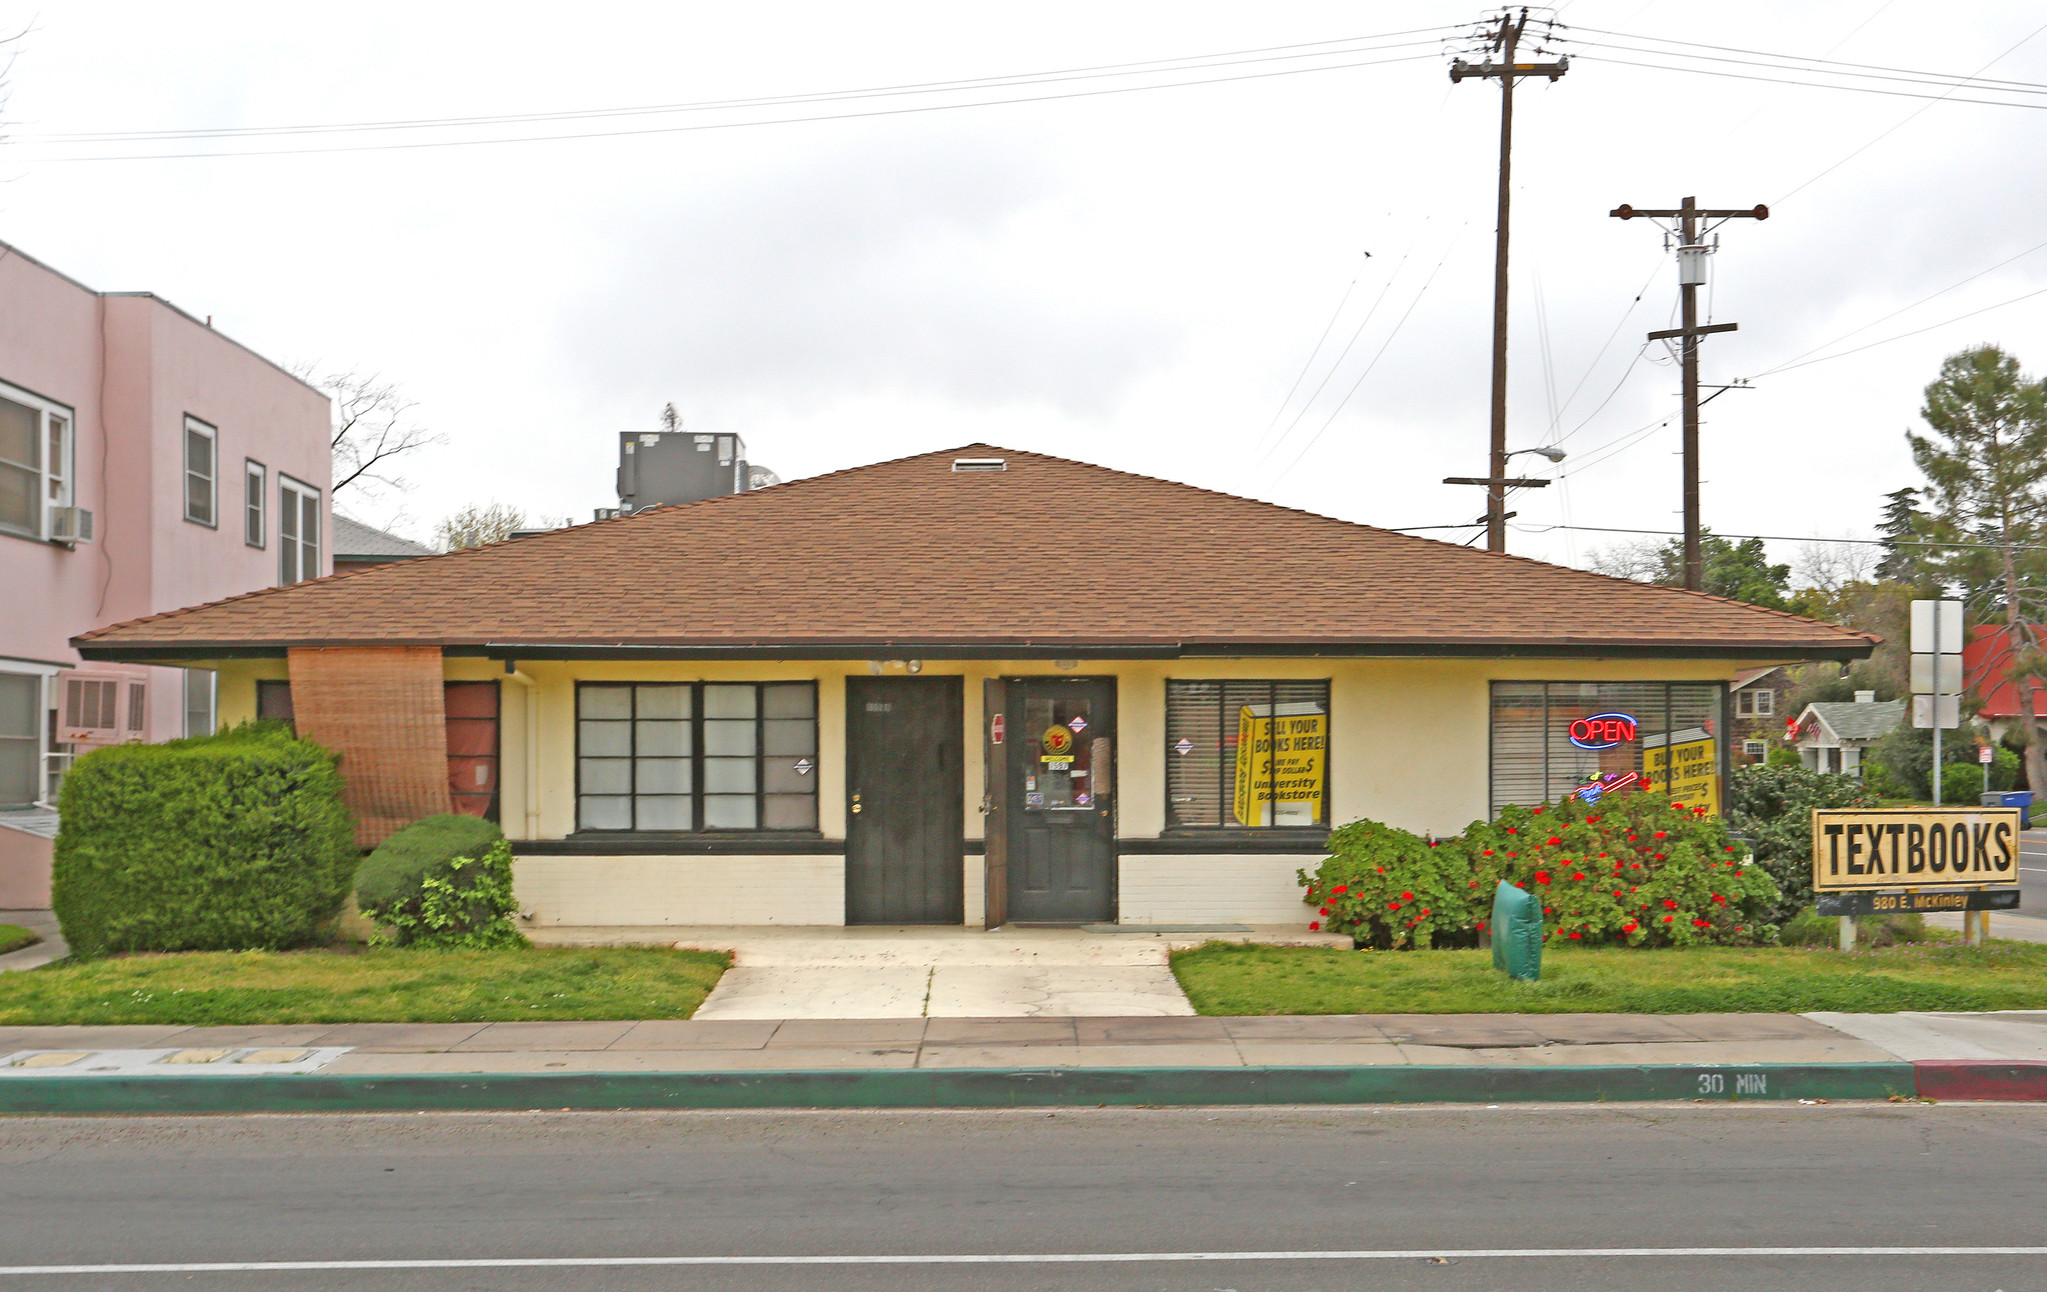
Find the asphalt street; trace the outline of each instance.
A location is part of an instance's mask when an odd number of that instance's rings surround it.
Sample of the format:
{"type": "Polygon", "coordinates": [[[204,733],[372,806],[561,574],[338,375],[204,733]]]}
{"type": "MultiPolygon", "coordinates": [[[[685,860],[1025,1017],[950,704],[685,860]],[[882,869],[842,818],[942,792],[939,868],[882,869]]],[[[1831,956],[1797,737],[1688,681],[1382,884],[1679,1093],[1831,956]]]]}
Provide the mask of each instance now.
{"type": "Polygon", "coordinates": [[[2047,1106],[1690,1104],[1666,1105],[1012,1112],[485,1114],[0,1120],[0,1288],[694,1289],[1492,1289],[1704,1287],[1719,1289],[2047,1289],[2047,1106]],[[218,1269],[241,1262],[457,1262],[430,1268],[218,1269]],[[602,1261],[827,1257],[817,1264],[629,1265],[602,1261]],[[2032,1247],[2029,1253],[1908,1255],[1895,1248],[2032,1247]],[[1672,1253],[1698,1248],[1797,1249],[1770,1255],[1672,1253]],[[829,1263],[864,1257],[917,1258],[925,1263],[829,1263]],[[105,1264],[160,1266],[153,1272],[87,1271],[105,1264]]]}
{"type": "Polygon", "coordinates": [[[2047,919],[2047,831],[2028,831],[2022,836],[2019,885],[2021,892],[2021,913],[2047,919]]]}

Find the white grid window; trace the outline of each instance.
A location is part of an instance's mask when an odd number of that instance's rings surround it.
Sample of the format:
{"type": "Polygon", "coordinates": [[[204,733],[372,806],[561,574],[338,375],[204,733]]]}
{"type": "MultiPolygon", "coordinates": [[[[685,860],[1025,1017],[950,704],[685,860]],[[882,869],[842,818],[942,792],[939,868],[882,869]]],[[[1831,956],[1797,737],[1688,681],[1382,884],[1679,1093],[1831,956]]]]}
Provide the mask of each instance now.
{"type": "Polygon", "coordinates": [[[1774,715],[1774,692],[1766,689],[1744,690],[1736,693],[1737,717],[1766,717],[1774,715]]]}
{"type": "Polygon", "coordinates": [[[11,387],[0,385],[0,531],[40,539],[53,536],[56,510],[72,506],[74,449],[71,411],[11,387]]]}
{"type": "Polygon", "coordinates": [[[217,526],[218,465],[217,460],[217,430],[194,417],[186,416],[184,430],[185,520],[208,526],[217,526]]]}
{"type": "Polygon", "coordinates": [[[280,474],[278,529],[280,556],[280,585],[320,577],[321,512],[319,491],[280,474]]]}

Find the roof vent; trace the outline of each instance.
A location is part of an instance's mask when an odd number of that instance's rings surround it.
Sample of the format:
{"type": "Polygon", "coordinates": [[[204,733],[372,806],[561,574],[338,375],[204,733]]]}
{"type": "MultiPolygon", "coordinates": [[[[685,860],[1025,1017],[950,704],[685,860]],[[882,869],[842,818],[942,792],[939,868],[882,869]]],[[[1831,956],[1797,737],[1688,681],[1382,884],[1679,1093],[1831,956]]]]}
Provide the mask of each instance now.
{"type": "Polygon", "coordinates": [[[1006,460],[1001,458],[961,458],[953,460],[952,471],[956,473],[969,472],[1006,472],[1006,460]]]}

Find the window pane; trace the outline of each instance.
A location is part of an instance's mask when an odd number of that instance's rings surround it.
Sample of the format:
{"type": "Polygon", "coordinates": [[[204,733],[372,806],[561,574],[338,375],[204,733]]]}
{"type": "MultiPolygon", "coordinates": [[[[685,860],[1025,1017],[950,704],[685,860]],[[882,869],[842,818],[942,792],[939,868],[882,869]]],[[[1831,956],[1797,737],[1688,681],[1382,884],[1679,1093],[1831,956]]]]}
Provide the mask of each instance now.
{"type": "Polygon", "coordinates": [[[578,689],[578,703],[580,716],[587,718],[622,719],[631,717],[632,692],[630,687],[582,685],[578,689]]]}
{"type": "Polygon", "coordinates": [[[817,807],[815,798],[808,795],[769,795],[766,800],[763,828],[775,830],[817,829],[817,807]]]}
{"type": "Polygon", "coordinates": [[[213,442],[207,434],[189,427],[186,432],[187,468],[189,472],[210,479],[213,474],[213,442]]]}
{"type": "Polygon", "coordinates": [[[587,794],[622,794],[631,790],[631,761],[626,759],[598,758],[585,758],[580,761],[581,790],[587,794]]]}
{"type": "Polygon", "coordinates": [[[42,466],[39,456],[41,418],[38,410],[0,397],[0,461],[36,470],[42,466]]]}
{"type": "Polygon", "coordinates": [[[632,828],[632,800],[627,797],[604,797],[584,796],[579,801],[579,826],[584,829],[623,830],[632,828]]]}
{"type": "Polygon", "coordinates": [[[1216,827],[1221,825],[1222,691],[1219,683],[1174,681],[1168,683],[1166,739],[1167,819],[1170,826],[1191,827],[1216,827]]]}
{"type": "Polygon", "coordinates": [[[690,717],[690,688],[685,685],[637,685],[633,689],[636,716],[643,719],[684,719],[690,717]]]}
{"type": "Polygon", "coordinates": [[[811,718],[815,716],[815,686],[811,683],[773,684],[762,686],[763,715],[768,718],[811,718]]]}
{"type": "Polygon", "coordinates": [[[641,794],[687,794],[692,790],[691,763],[688,759],[652,759],[642,758],[635,762],[634,792],[641,794]]]}
{"type": "Polygon", "coordinates": [[[303,577],[310,578],[318,577],[320,568],[319,556],[321,531],[318,494],[308,493],[301,497],[302,510],[299,539],[302,546],[301,565],[303,577]]]}
{"type": "Polygon", "coordinates": [[[763,724],[763,753],[770,755],[792,756],[816,754],[816,724],[812,718],[798,719],[768,719],[763,724]]]}
{"type": "Polygon", "coordinates": [[[36,471],[0,461],[0,525],[32,534],[39,533],[40,514],[38,494],[39,475],[36,471]]]}
{"type": "Polygon", "coordinates": [[[705,828],[742,829],[757,828],[757,801],[752,795],[707,795],[705,799],[705,828]]]}
{"type": "Polygon", "coordinates": [[[814,759],[770,758],[764,761],[765,782],[764,788],[769,794],[784,793],[814,793],[816,782],[814,759]],[[799,771],[796,766],[800,760],[810,765],[807,770],[799,771]]]}
{"type": "Polygon", "coordinates": [[[750,756],[756,752],[756,729],[754,723],[750,720],[741,722],[705,721],[704,726],[705,753],[713,755],[743,755],[750,756]]]}
{"type": "Polygon", "coordinates": [[[739,718],[752,719],[756,712],[756,687],[752,684],[737,685],[705,685],[704,690],[704,713],[707,718],[739,718]]]}
{"type": "Polygon", "coordinates": [[[686,756],[692,752],[690,744],[690,724],[682,721],[642,721],[635,723],[638,755],[644,756],[686,756]]]}
{"type": "Polygon", "coordinates": [[[652,796],[638,798],[637,803],[637,830],[684,831],[694,829],[692,800],[685,796],[652,796]]]}
{"type": "Polygon", "coordinates": [[[756,763],[750,758],[707,758],[704,763],[705,789],[710,792],[737,792],[752,793],[756,788],[756,763]]]}
{"type": "Polygon", "coordinates": [[[620,722],[585,721],[579,723],[579,753],[588,756],[628,756],[632,751],[630,724],[620,722]]]}

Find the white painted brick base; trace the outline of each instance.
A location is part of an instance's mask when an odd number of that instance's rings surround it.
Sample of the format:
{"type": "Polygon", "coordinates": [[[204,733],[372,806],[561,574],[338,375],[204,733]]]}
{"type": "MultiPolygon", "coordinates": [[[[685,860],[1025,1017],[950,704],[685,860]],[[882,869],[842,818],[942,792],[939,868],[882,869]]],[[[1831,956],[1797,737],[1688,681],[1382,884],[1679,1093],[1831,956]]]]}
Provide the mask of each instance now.
{"type": "Polygon", "coordinates": [[[964,857],[963,884],[964,924],[968,927],[985,928],[986,904],[985,891],[986,859],[984,855],[975,854],[964,857]]]}
{"type": "Polygon", "coordinates": [[[1125,925],[1213,923],[1306,924],[1317,917],[1303,899],[1303,890],[1294,877],[1297,870],[1312,869],[1321,859],[1312,855],[1125,855],[1119,856],[1119,919],[1125,925]]]}
{"type": "Polygon", "coordinates": [[[790,856],[521,856],[514,859],[515,895],[522,911],[532,911],[534,926],[757,925],[844,925],[845,874],[843,857],[831,855],[790,856]]]}

